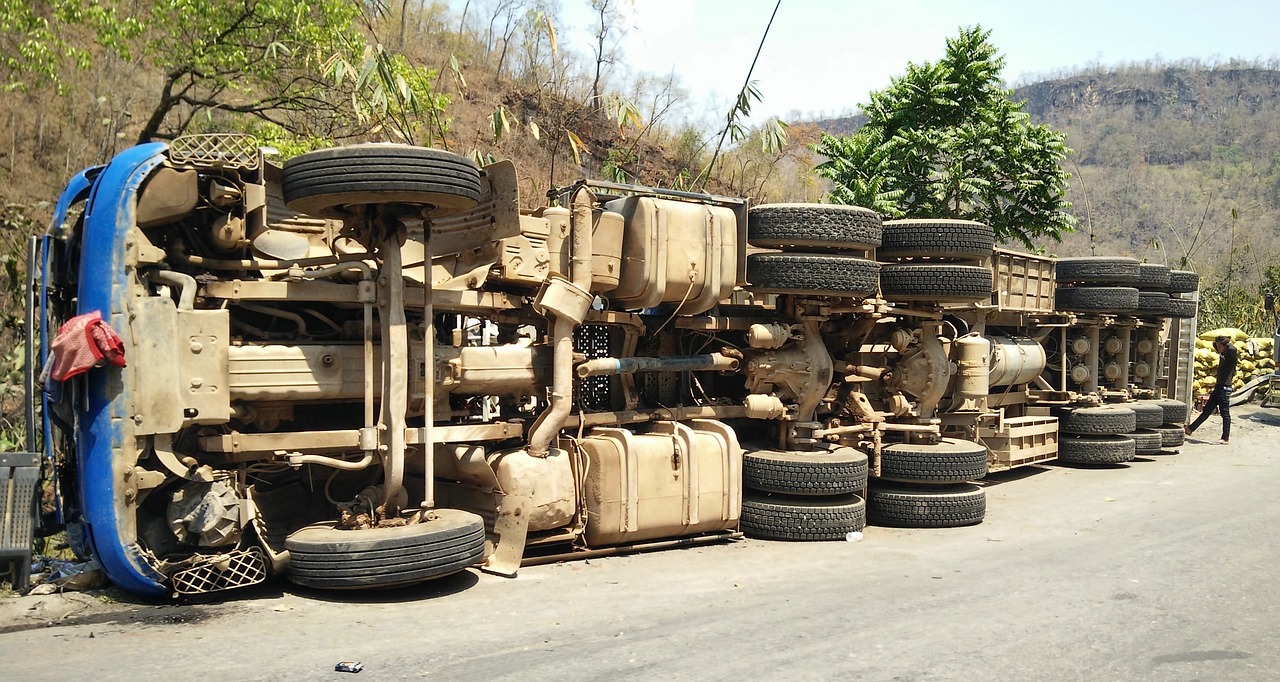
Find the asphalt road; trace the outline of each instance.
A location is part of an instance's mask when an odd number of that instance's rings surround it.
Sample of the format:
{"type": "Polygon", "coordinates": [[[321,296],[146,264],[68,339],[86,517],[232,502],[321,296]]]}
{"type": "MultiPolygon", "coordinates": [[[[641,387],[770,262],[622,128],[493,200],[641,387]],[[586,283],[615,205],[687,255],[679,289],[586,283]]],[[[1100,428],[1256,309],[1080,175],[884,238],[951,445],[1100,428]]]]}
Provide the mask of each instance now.
{"type": "Polygon", "coordinates": [[[1280,412],[1238,408],[1233,445],[1216,447],[1217,421],[1212,419],[1180,454],[1143,458],[1131,465],[1105,469],[1038,468],[992,477],[986,522],[971,528],[929,531],[868,528],[862,542],[797,544],[754,541],[528,568],[513,580],[469,572],[417,588],[368,595],[297,591],[276,586],[235,601],[200,605],[105,604],[86,594],[9,599],[0,604],[0,679],[126,680],[147,679],[283,680],[348,679],[332,667],[343,659],[365,663],[358,680],[444,679],[526,680],[673,679],[722,680],[1273,680],[1280,677],[1280,594],[1271,582],[1279,560],[1280,412]]]}

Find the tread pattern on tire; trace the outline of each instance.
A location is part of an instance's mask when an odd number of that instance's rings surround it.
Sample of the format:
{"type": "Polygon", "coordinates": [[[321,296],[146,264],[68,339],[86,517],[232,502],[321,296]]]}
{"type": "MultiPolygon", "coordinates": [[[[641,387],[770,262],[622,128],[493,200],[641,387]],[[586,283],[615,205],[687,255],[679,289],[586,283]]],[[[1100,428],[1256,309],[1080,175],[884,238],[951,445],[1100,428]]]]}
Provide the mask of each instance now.
{"type": "Polygon", "coordinates": [[[1167,398],[1160,398],[1149,402],[1160,406],[1164,412],[1163,423],[1167,425],[1182,424],[1186,422],[1188,415],[1188,407],[1186,403],[1178,400],[1167,398]]]}
{"type": "Polygon", "coordinates": [[[1167,293],[1160,291],[1144,291],[1140,290],[1138,296],[1137,314],[1146,317],[1163,317],[1167,315],[1169,307],[1168,305],[1169,297],[1167,293]]]}
{"type": "Polygon", "coordinates": [[[974,221],[939,219],[905,219],[905,220],[884,221],[882,243],[876,257],[881,260],[892,260],[902,258],[916,258],[968,259],[990,257],[995,247],[994,230],[988,225],[974,221]]]}
{"type": "Polygon", "coordinates": [[[1166,424],[1152,430],[1159,433],[1162,438],[1162,449],[1176,448],[1185,444],[1185,435],[1182,425],[1172,424],[1166,424]]]}
{"type": "Polygon", "coordinates": [[[1161,433],[1152,429],[1141,428],[1125,435],[1133,440],[1135,444],[1135,454],[1140,455],[1151,454],[1159,452],[1163,446],[1163,438],[1161,433]]]}
{"type": "Polygon", "coordinates": [[[1136,454],[1136,445],[1134,439],[1121,435],[1099,436],[1074,435],[1062,437],[1059,442],[1058,460],[1065,463],[1086,464],[1114,464],[1132,461],[1136,454]]]}
{"type": "Polygon", "coordinates": [[[1167,292],[1171,279],[1171,271],[1169,266],[1161,264],[1141,263],[1139,267],[1139,274],[1136,286],[1143,290],[1167,292]]]}
{"type": "Polygon", "coordinates": [[[1136,429],[1152,429],[1165,423],[1165,411],[1162,406],[1152,401],[1135,401],[1122,404],[1124,408],[1131,410],[1135,415],[1136,429]]]}
{"type": "Polygon", "coordinates": [[[426,524],[362,530],[338,530],[332,522],[312,525],[295,532],[285,540],[291,558],[286,577],[292,582],[309,587],[339,589],[375,587],[409,583],[450,575],[480,562],[484,555],[485,533],[483,520],[474,514],[452,509],[436,510],[437,521],[426,524]]]}
{"type": "Polygon", "coordinates": [[[1197,301],[1171,297],[1165,301],[1166,311],[1166,317],[1187,319],[1196,317],[1197,313],[1197,301]]]}
{"type": "Polygon", "coordinates": [[[1139,303],[1139,290],[1132,287],[1071,287],[1056,289],[1056,306],[1058,310],[1078,312],[1117,313],[1130,313],[1137,310],[1139,303]]]}
{"type": "Polygon", "coordinates": [[[790,495],[841,495],[859,492],[866,486],[868,475],[868,460],[865,454],[853,448],[845,447],[832,452],[782,452],[770,450],[749,451],[744,453],[743,468],[743,483],[748,489],[790,495]]]}
{"type": "Polygon", "coordinates": [[[1140,264],[1136,259],[1128,257],[1111,257],[1082,257],[1057,259],[1055,267],[1055,278],[1058,283],[1096,284],[1132,284],[1138,281],[1140,274],[1140,264]]]}
{"type": "Polygon", "coordinates": [[[1136,429],[1137,416],[1133,411],[1122,406],[1112,405],[1077,408],[1063,408],[1056,411],[1059,421],[1059,432],[1065,434],[1112,435],[1129,433],[1136,429]]]}
{"type": "Polygon", "coordinates": [[[881,452],[881,471],[880,480],[910,483],[943,484],[960,483],[984,478],[988,469],[988,454],[986,448],[976,443],[949,438],[945,438],[934,444],[896,443],[883,448],[881,452]]]}
{"type": "Polygon", "coordinates": [[[373,143],[323,149],[307,153],[286,162],[281,179],[282,194],[289,208],[313,215],[343,217],[346,204],[373,203],[429,203],[438,205],[437,215],[451,215],[475,206],[481,198],[480,170],[465,157],[446,151],[409,145],[373,143]]]}
{"type": "Polygon", "coordinates": [[[980,523],[986,515],[986,490],[973,484],[961,484],[950,486],[913,487],[877,483],[873,482],[868,493],[868,520],[874,525],[910,528],[937,528],[967,526],[980,523]]]}
{"type": "Polygon", "coordinates": [[[821,296],[864,297],[874,295],[878,289],[880,268],[879,264],[869,260],[850,256],[786,253],[761,253],[748,256],[747,270],[748,278],[755,288],[768,292],[805,294],[821,296]]]}
{"type": "Polygon", "coordinates": [[[1171,294],[1190,293],[1198,291],[1199,275],[1193,271],[1177,270],[1170,271],[1170,281],[1168,287],[1164,290],[1171,294]]]}
{"type": "Polygon", "coordinates": [[[862,530],[866,524],[866,502],[857,495],[829,497],[800,497],[746,493],[743,498],[740,528],[747,535],[755,538],[775,540],[814,541],[843,540],[849,532],[862,530]]]}
{"type": "Polygon", "coordinates": [[[872,248],[880,245],[882,237],[882,218],[877,212],[863,207],[831,204],[765,204],[751,208],[748,213],[748,242],[756,247],[786,249],[794,248],[811,249],[829,249],[872,248]]]}
{"type": "Polygon", "coordinates": [[[993,278],[990,269],[978,266],[932,263],[904,263],[883,266],[880,275],[881,293],[886,300],[897,301],[970,302],[991,299],[993,278]]]}

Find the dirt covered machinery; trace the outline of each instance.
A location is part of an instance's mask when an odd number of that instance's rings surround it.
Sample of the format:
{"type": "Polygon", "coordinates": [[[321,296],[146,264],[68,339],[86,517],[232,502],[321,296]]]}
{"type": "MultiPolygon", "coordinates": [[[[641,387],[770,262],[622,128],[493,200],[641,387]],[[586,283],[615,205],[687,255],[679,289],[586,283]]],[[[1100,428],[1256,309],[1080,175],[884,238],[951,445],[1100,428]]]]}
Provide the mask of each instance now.
{"type": "MultiPolygon", "coordinates": [[[[1078,313],[1063,313],[1052,259],[996,249],[991,227],[966,221],[888,220],[858,207],[794,204],[748,207],[747,200],[588,181],[560,190],[552,206],[523,212],[514,167],[506,161],[480,168],[448,152],[402,145],[368,144],[315,151],[274,168],[250,138],[217,134],[135,147],[71,180],[40,245],[39,308],[45,365],[54,331],[77,315],[98,312],[121,339],[127,362],[44,386],[45,455],[57,467],[64,518],[83,527],[88,546],[117,584],[140,594],[200,593],[254,584],[274,573],[319,589],[416,583],[477,565],[509,576],[527,561],[735,538],[839,539],[865,525],[954,526],[982,521],[986,493],[973,482],[992,470],[1052,460],[1058,453],[1059,409],[1158,394],[1146,376],[1103,384],[1076,380],[1078,313]]],[[[1103,354],[1142,363],[1145,317],[1106,316],[1084,332],[1095,346],[1084,355],[1109,377],[1103,354]],[[1106,350],[1117,331],[1130,330],[1127,348],[1106,350]]]]}

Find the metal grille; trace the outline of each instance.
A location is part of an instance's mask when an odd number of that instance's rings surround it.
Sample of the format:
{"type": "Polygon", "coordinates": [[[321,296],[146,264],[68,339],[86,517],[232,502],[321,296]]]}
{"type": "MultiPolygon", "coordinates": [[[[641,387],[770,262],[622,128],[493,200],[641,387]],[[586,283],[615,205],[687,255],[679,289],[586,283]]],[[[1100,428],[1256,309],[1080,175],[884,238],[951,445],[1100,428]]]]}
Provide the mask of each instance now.
{"type": "MultiPolygon", "coordinates": [[[[609,327],[605,325],[580,325],[575,331],[574,345],[575,351],[584,354],[587,360],[611,356],[611,335],[609,327]]],[[[577,402],[584,410],[604,410],[611,409],[610,390],[610,377],[601,376],[577,380],[577,402]]]]}
{"type": "Polygon", "coordinates": [[[266,563],[262,553],[258,548],[253,547],[211,557],[200,565],[176,572],[171,577],[175,591],[179,594],[201,594],[248,586],[263,582],[267,575],[266,563]]]}
{"type": "Polygon", "coordinates": [[[182,136],[176,139],[171,143],[169,152],[170,160],[177,164],[197,164],[218,167],[247,170],[257,169],[261,162],[259,147],[256,139],[252,136],[239,134],[202,134],[182,136]]]}

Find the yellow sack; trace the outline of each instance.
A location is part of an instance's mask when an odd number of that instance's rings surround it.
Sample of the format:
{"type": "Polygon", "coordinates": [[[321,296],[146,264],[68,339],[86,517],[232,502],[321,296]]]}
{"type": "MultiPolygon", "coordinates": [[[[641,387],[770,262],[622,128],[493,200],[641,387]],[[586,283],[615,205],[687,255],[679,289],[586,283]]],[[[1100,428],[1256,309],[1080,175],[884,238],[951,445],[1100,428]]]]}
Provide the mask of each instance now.
{"type": "Polygon", "coordinates": [[[1234,341],[1243,341],[1249,338],[1247,333],[1237,328],[1222,328],[1203,332],[1199,334],[1199,338],[1211,342],[1219,336],[1225,336],[1229,337],[1234,341]]]}

